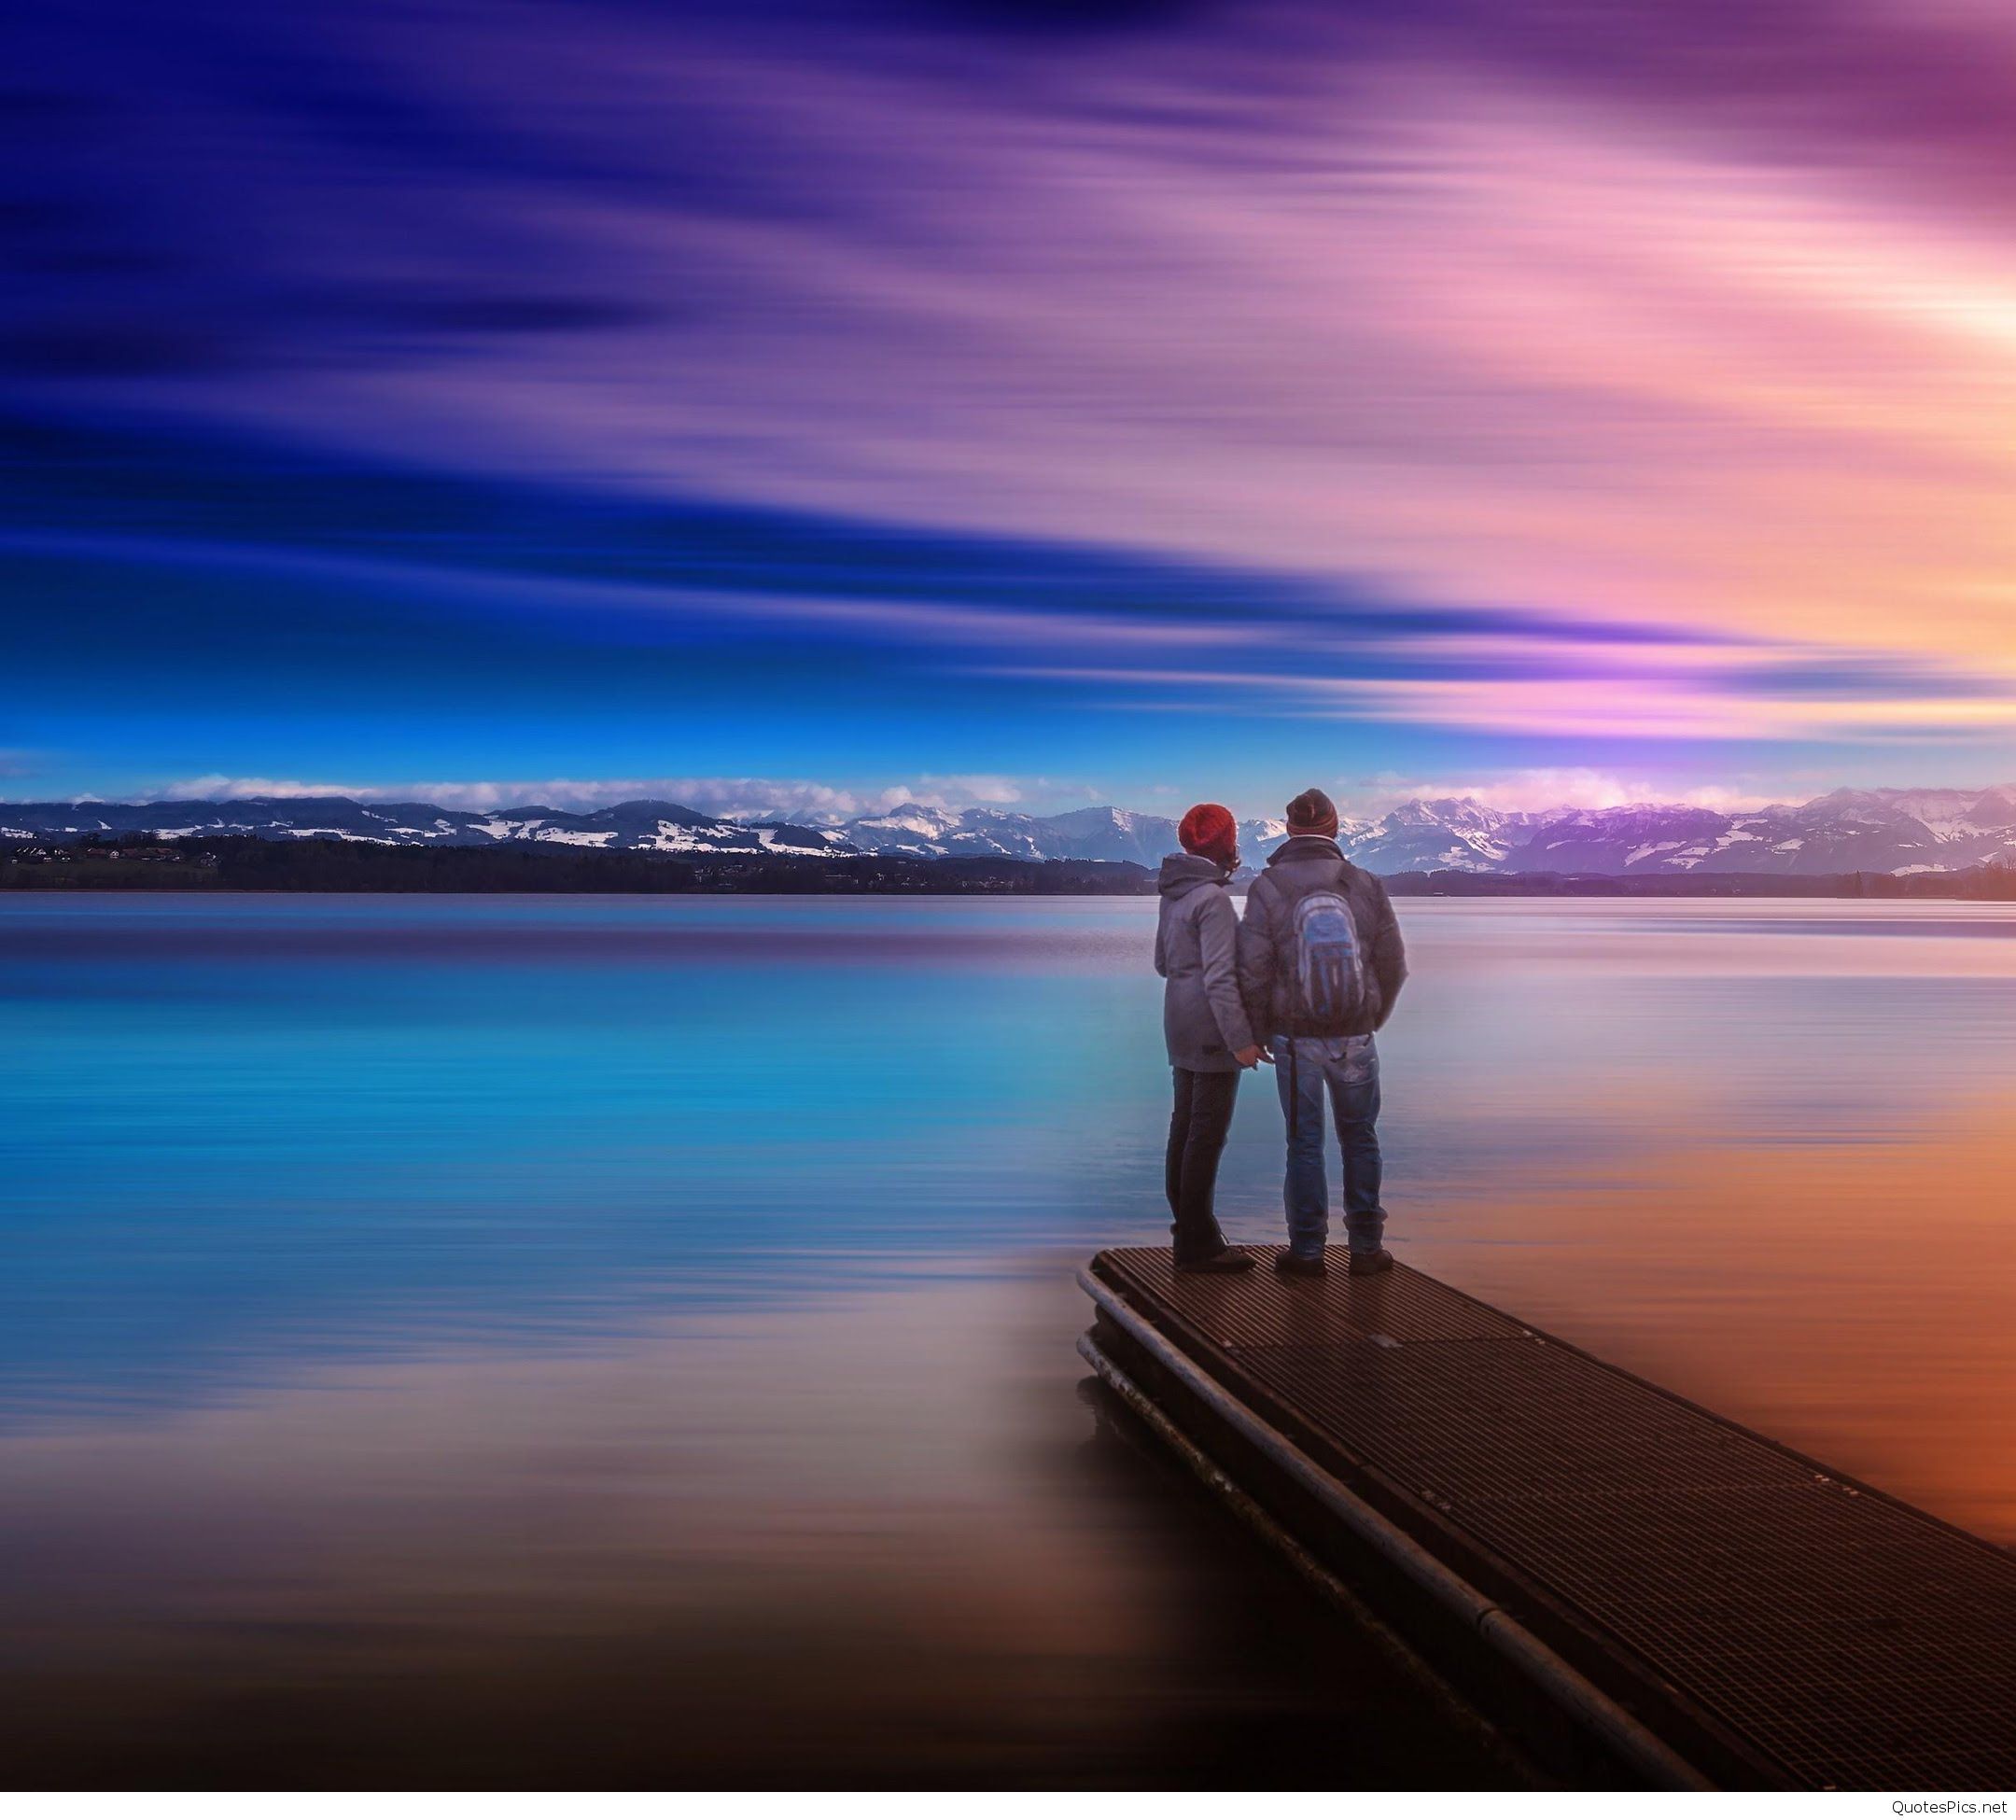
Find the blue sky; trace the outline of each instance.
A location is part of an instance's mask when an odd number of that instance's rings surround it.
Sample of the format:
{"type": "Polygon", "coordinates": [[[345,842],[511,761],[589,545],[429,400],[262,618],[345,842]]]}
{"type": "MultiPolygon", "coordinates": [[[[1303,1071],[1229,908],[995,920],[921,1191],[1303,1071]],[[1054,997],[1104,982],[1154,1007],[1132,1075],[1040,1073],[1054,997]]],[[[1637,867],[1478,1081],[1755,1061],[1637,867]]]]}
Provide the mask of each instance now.
{"type": "Polygon", "coordinates": [[[1988,17],[1763,3],[1588,29],[1570,5],[1239,8],[374,7],[329,14],[87,3],[7,26],[0,213],[15,278],[0,309],[0,791],[17,798],[328,787],[484,801],[679,794],[707,806],[840,814],[905,797],[1056,808],[1099,800],[1168,810],[1207,795],[1263,812],[1311,781],[1365,803],[1423,789],[1482,787],[1506,801],[1802,797],[1843,782],[1991,781],[2016,775],[2016,554],[2003,399],[2016,391],[2016,293],[2002,27],[1988,17]]]}

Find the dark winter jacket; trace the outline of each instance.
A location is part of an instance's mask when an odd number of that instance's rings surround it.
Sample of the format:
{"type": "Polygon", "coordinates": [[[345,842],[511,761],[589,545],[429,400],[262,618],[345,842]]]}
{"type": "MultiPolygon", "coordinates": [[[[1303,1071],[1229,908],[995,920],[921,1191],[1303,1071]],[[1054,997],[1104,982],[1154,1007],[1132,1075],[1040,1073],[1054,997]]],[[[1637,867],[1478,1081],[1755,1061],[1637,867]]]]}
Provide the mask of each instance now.
{"type": "Polygon", "coordinates": [[[1403,942],[1385,888],[1377,877],[1344,860],[1335,841],[1322,836],[1296,836],[1281,845],[1250,889],[1239,943],[1239,973],[1250,1026],[1270,1038],[1277,1035],[1361,1036],[1381,1028],[1390,1015],[1407,975],[1403,942]],[[1303,1015],[1298,1002],[1295,946],[1295,907],[1301,898],[1314,891],[1334,891],[1342,896],[1351,911],[1365,962],[1366,1001],[1361,1017],[1333,1027],[1303,1015]]]}
{"type": "Polygon", "coordinates": [[[1170,1065],[1205,1073],[1237,1071],[1236,1052],[1253,1043],[1236,973],[1239,918],[1224,882],[1226,874],[1211,860],[1179,852],[1164,859],[1159,880],[1160,904],[1155,953],[1155,971],[1167,980],[1164,1006],[1165,1033],[1170,1065]]]}

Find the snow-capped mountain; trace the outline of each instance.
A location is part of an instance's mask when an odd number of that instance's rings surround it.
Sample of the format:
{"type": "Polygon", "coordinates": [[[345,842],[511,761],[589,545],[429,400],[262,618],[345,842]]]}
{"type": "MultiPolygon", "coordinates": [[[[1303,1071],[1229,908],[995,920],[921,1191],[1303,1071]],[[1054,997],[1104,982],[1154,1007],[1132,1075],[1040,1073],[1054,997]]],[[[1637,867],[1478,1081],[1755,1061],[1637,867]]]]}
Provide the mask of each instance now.
{"type": "MultiPolygon", "coordinates": [[[[991,808],[955,810],[911,803],[831,827],[716,817],[677,803],[641,800],[582,812],[531,805],[477,813],[422,803],[373,803],[327,796],[164,801],[137,804],[0,803],[0,838],[67,840],[96,833],[347,839],[392,844],[468,846],[523,841],[692,855],[862,855],[1122,861],[1151,866],[1178,846],[1174,820],[1104,805],[1044,817],[991,808]]],[[[1799,875],[1956,870],[1995,860],[2016,861],[2016,784],[1981,790],[1915,789],[1841,790],[1805,803],[1732,813],[1672,804],[1508,813],[1467,797],[1416,800],[1340,827],[1340,844],[1351,859],[1379,874],[1452,869],[1498,874],[1542,872],[1618,874],[1739,871],[1799,875]]],[[[1280,819],[1242,821],[1239,833],[1245,861],[1258,866],[1287,835],[1280,819]]]]}
{"type": "MultiPolygon", "coordinates": [[[[1077,840],[1053,825],[1053,819],[1021,813],[984,809],[951,811],[912,803],[880,814],[846,822],[838,832],[859,851],[927,857],[1004,857],[1029,861],[1057,858],[1124,857],[1077,850],[1098,843],[1101,830],[1088,830],[1085,838],[1077,840]]],[[[1116,817],[1121,811],[1101,811],[1116,817]]]]}
{"type": "Polygon", "coordinates": [[[639,800],[581,813],[531,805],[481,813],[418,803],[365,804],[343,796],[163,801],[142,804],[0,804],[0,838],[69,839],[98,833],[152,833],[162,836],[249,835],[271,839],[333,838],[397,845],[480,846],[512,841],[664,852],[822,855],[856,851],[837,831],[785,823],[744,821],[709,816],[675,803],[639,800]]]}
{"type": "Polygon", "coordinates": [[[1544,872],[1609,874],[1735,871],[1807,875],[1960,869],[2016,855],[2016,785],[1981,791],[1841,790],[1808,802],[1731,813],[1686,805],[1635,805],[1602,809],[1505,812],[1466,798],[1406,803],[1375,820],[1340,831],[1340,843],[1352,860],[1379,874],[1442,868],[1504,874],[1544,872]]]}
{"type": "MultiPolygon", "coordinates": [[[[1102,805],[1044,817],[987,808],[957,812],[908,804],[889,811],[845,823],[841,833],[860,850],[927,857],[983,856],[1034,860],[1062,859],[1127,861],[1153,867],[1179,846],[1176,821],[1167,817],[1102,805]]],[[[1243,857],[1257,862],[1285,837],[1285,825],[1276,819],[1241,822],[1239,835],[1243,857]]]]}
{"type": "Polygon", "coordinates": [[[862,848],[887,852],[936,853],[946,840],[959,829],[961,818],[959,813],[909,802],[872,817],[859,818],[845,828],[844,837],[862,848]]]}
{"type": "Polygon", "coordinates": [[[1939,841],[2000,835],[2016,827],[2016,785],[2002,785],[1983,791],[1917,789],[1838,790],[1805,805],[1806,809],[1825,809],[1844,826],[1886,827],[1901,817],[1916,822],[1939,841]]]}
{"type": "Polygon", "coordinates": [[[1340,822],[1338,841],[1348,856],[1370,870],[1385,874],[1449,869],[1485,872],[1498,872],[1519,838],[1525,818],[1491,809],[1468,797],[1408,801],[1373,820],[1340,822]]]}

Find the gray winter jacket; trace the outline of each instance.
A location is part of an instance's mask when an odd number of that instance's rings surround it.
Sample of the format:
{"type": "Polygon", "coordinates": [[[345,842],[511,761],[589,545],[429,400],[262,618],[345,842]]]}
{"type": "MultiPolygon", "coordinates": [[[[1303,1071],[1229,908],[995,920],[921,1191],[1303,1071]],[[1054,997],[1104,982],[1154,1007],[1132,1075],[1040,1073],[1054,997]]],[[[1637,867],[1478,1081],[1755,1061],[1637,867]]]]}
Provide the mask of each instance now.
{"type": "Polygon", "coordinates": [[[1185,853],[1166,856],[1159,877],[1160,905],[1155,954],[1155,971],[1167,980],[1164,1009],[1165,1033],[1170,1065],[1202,1072],[1235,1071],[1239,1067],[1234,1053],[1253,1043],[1236,973],[1239,918],[1225,886],[1225,873],[1210,860],[1185,853]]]}
{"type": "Polygon", "coordinates": [[[1281,1035],[1362,1036],[1381,1028],[1390,1015],[1406,977],[1405,954],[1399,929],[1384,887],[1377,877],[1344,860],[1335,841],[1320,836],[1296,836],[1280,846],[1250,888],[1239,941],[1239,974],[1250,1023],[1269,1038],[1281,1035]],[[1295,904],[1303,896],[1318,890],[1340,893],[1349,905],[1365,959],[1366,1003],[1362,1017],[1333,1029],[1304,1015],[1296,1001],[1294,921],[1295,904]]]}

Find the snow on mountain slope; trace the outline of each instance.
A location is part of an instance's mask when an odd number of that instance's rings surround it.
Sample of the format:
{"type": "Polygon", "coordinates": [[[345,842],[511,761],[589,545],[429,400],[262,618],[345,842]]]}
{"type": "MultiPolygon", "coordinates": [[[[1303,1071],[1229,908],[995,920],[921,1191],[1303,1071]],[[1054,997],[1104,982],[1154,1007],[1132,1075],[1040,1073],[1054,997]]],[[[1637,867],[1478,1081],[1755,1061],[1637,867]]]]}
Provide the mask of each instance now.
{"type": "Polygon", "coordinates": [[[1367,823],[1340,828],[1340,845],[1353,861],[1380,874],[1430,870],[1500,871],[1519,836],[1524,818],[1488,807],[1468,798],[1409,801],[1367,823]]]}
{"type": "Polygon", "coordinates": [[[874,816],[859,818],[848,826],[873,837],[912,836],[922,842],[940,842],[959,827],[961,819],[957,812],[909,802],[874,816]]]}
{"type": "Polygon", "coordinates": [[[1040,819],[1043,831],[1038,837],[1045,848],[1044,857],[1129,861],[1150,867],[1157,866],[1164,855],[1178,849],[1177,824],[1169,818],[1099,806],[1040,819]]]}
{"type": "Polygon", "coordinates": [[[0,835],[63,839],[98,832],[147,832],[184,836],[250,835],[267,839],[335,838],[395,845],[483,846],[518,842],[692,854],[827,854],[857,850],[835,832],[780,822],[759,824],[709,816],[672,803],[635,801],[581,814],[533,805],[480,814],[422,804],[366,805],[342,796],[114,804],[0,804],[0,835]]]}

